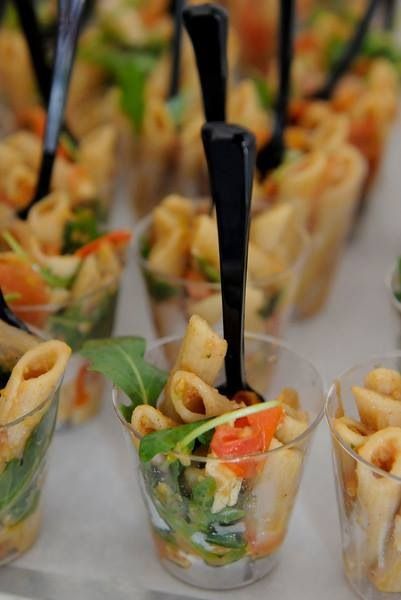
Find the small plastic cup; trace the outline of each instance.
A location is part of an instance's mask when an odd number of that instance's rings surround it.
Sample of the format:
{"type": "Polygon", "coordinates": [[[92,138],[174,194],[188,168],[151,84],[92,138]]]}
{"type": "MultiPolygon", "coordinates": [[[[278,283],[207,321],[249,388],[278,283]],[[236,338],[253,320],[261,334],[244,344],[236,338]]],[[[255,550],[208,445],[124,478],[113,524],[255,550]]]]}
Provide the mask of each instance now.
{"type": "Polygon", "coordinates": [[[55,426],[58,407],[58,390],[43,402],[37,408],[12,422],[0,425],[0,436],[3,444],[14,436],[21,435],[21,426],[26,423],[26,427],[32,427],[31,423],[39,418],[39,422],[30,435],[25,445],[22,457],[7,462],[0,473],[0,565],[3,565],[18,557],[32,546],[36,540],[40,532],[42,517],[41,497],[46,473],[47,453],[52,439],[55,426]]]}
{"type": "Polygon", "coordinates": [[[100,338],[106,338],[111,336],[114,325],[120,283],[119,278],[112,278],[100,288],[76,300],[61,304],[54,304],[31,306],[13,306],[14,312],[29,325],[34,332],[46,339],[52,338],[64,341],[72,348],[73,352],[67,368],[61,388],[57,426],[74,426],[85,422],[94,417],[99,411],[105,383],[105,379],[101,374],[89,371],[87,361],[79,355],[79,351],[85,341],[100,338]]]}
{"type": "MultiPolygon", "coordinates": [[[[136,229],[134,243],[135,258],[141,270],[147,290],[156,337],[167,337],[184,331],[189,318],[195,313],[203,318],[213,327],[218,326],[222,321],[220,283],[213,283],[205,281],[192,281],[159,273],[150,266],[148,261],[141,253],[144,241],[148,237],[151,224],[151,215],[139,222],[136,229]]],[[[292,314],[300,275],[309,250],[309,236],[303,228],[299,227],[294,234],[299,238],[293,242],[298,246],[298,252],[292,263],[282,272],[261,280],[248,282],[245,311],[245,329],[253,333],[267,334],[281,337],[292,314]]]]}
{"type": "MultiPolygon", "coordinates": [[[[234,459],[222,459],[196,455],[160,454],[146,464],[139,460],[137,450],[140,438],[135,430],[121,415],[120,406],[128,403],[123,392],[113,389],[113,404],[135,458],[139,476],[139,482],[147,510],[157,555],[167,571],[185,583],[204,589],[225,590],[245,586],[265,576],[276,566],[286,534],[301,479],[305,459],[313,434],[323,415],[324,398],[322,380],[312,364],[274,338],[249,334],[244,341],[248,382],[268,400],[276,398],[284,388],[293,387],[299,393],[300,405],[307,416],[308,424],[300,435],[287,443],[276,443],[270,451],[234,459]],[[229,492],[216,487],[219,474],[242,473],[243,479],[229,492]],[[195,492],[194,482],[203,481],[203,493],[195,492]]],[[[146,360],[161,368],[170,369],[179,346],[180,339],[173,337],[159,340],[151,344],[146,354],[146,360]]]]}
{"type": "Polygon", "coordinates": [[[396,448],[388,448],[385,442],[378,442],[377,448],[373,449],[373,463],[368,462],[355,450],[342,439],[334,425],[334,419],[345,416],[356,421],[360,420],[351,388],[362,384],[366,376],[371,370],[381,367],[401,371],[401,351],[382,356],[373,357],[362,364],[348,370],[335,380],[328,393],[325,410],[326,416],[330,429],[332,441],[334,472],[339,513],[342,553],[345,574],[351,586],[358,596],[365,600],[391,600],[401,593],[401,574],[400,519],[398,512],[401,501],[401,478],[391,473],[395,459],[396,448]]]}

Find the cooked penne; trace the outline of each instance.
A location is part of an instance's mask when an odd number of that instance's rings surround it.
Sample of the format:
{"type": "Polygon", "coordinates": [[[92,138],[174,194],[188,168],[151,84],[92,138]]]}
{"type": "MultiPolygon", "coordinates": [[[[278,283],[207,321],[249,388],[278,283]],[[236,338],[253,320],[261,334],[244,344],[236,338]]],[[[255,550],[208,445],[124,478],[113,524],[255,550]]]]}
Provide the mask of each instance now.
{"type": "Polygon", "coordinates": [[[192,373],[181,370],[177,370],[171,378],[169,385],[169,392],[172,404],[176,413],[184,423],[196,422],[204,418],[214,417],[239,408],[244,405],[228,399],[222,395],[214,388],[207,384],[199,377],[192,373]]]}
{"type": "Polygon", "coordinates": [[[140,405],[134,409],[131,419],[131,423],[138,435],[143,436],[153,432],[174,427],[178,424],[167,417],[159,410],[149,405],[140,405]]]}

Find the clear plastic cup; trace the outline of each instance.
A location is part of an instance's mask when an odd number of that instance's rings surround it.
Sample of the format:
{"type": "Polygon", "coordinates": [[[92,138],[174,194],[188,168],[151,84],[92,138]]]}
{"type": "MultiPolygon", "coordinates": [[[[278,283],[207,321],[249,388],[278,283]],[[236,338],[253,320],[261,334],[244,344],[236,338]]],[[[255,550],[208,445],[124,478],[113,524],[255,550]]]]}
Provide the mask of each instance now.
{"type": "MultiPolygon", "coordinates": [[[[133,427],[123,419],[119,406],[128,402],[126,396],[118,390],[113,390],[113,404],[133,453],[157,554],[165,569],[179,579],[200,588],[222,590],[245,586],[265,576],[276,566],[286,535],[302,474],[305,459],[314,431],[322,418],[324,399],[322,380],[312,364],[274,338],[249,334],[246,338],[245,349],[247,376],[250,384],[268,400],[276,398],[284,388],[295,388],[299,395],[300,405],[308,419],[303,432],[292,440],[281,444],[276,440],[270,451],[234,459],[221,459],[196,455],[160,454],[146,464],[139,460],[137,450],[140,439],[133,427]],[[216,487],[219,475],[223,472],[241,473],[240,485],[231,489],[230,494],[216,487]],[[201,482],[201,488],[195,486],[201,482]]],[[[170,369],[179,346],[180,339],[173,337],[159,340],[151,344],[145,356],[148,361],[160,368],[170,369]]]]}
{"type": "MultiPolygon", "coordinates": [[[[151,223],[151,215],[139,222],[136,229],[134,243],[135,258],[141,270],[147,290],[149,304],[157,337],[165,337],[183,332],[191,315],[197,314],[203,318],[213,327],[220,324],[222,320],[220,283],[213,283],[206,281],[194,281],[162,274],[153,270],[142,254],[143,245],[148,236],[151,223]]],[[[297,248],[297,252],[291,264],[282,272],[271,276],[263,280],[248,281],[245,312],[245,327],[249,332],[273,335],[277,337],[281,336],[292,314],[300,276],[309,250],[309,236],[303,228],[299,226],[295,234],[294,244],[297,248]]]]}
{"type": "Polygon", "coordinates": [[[105,382],[101,374],[89,371],[87,361],[79,355],[79,351],[85,341],[93,339],[110,337],[114,326],[120,282],[118,278],[112,278],[101,287],[76,300],[61,304],[54,304],[31,306],[13,306],[14,312],[27,323],[34,332],[46,339],[58,339],[66,342],[72,348],[73,353],[67,367],[60,393],[59,411],[57,421],[58,427],[69,425],[77,425],[87,421],[96,415],[100,408],[105,382]]]}
{"type": "MultiPolygon", "coordinates": [[[[351,390],[352,386],[362,386],[367,374],[374,369],[381,367],[401,371],[401,351],[381,356],[373,357],[362,364],[352,368],[337,378],[329,391],[326,404],[326,416],[331,432],[334,469],[339,515],[343,563],[346,576],[351,586],[358,595],[365,600],[388,600],[396,598],[401,592],[401,558],[399,509],[401,502],[401,478],[393,473],[397,458],[397,448],[394,440],[388,442],[386,437],[379,436],[372,441],[367,437],[366,446],[357,446],[365,449],[362,454],[344,441],[334,424],[336,419],[344,416],[355,421],[360,421],[354,397],[351,390]],[[365,459],[368,444],[374,443],[374,447],[369,447],[369,453],[372,457],[372,463],[365,459]]],[[[370,435],[363,426],[357,427],[353,424],[350,430],[357,435],[370,435]]]]}
{"type": "Polygon", "coordinates": [[[12,439],[21,434],[21,428],[32,428],[32,422],[38,422],[28,438],[24,448],[22,457],[12,459],[5,464],[0,473],[0,565],[4,565],[19,556],[31,547],[39,535],[42,517],[41,497],[45,479],[47,454],[52,439],[55,426],[58,407],[58,390],[32,411],[14,421],[0,425],[0,434],[3,450],[7,440],[12,439]]]}

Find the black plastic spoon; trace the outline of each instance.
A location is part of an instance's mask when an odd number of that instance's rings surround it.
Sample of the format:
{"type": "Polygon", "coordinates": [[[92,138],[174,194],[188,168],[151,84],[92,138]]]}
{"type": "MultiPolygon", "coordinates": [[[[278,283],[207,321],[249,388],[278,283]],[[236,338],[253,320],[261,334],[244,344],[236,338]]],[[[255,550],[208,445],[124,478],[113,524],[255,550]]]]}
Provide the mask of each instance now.
{"type": "Polygon", "coordinates": [[[52,70],[45,58],[45,50],[39,24],[32,0],[13,0],[20,24],[27,43],[34,72],[39,90],[43,103],[47,106],[49,100],[51,84],[52,70]]]}
{"type": "MultiPolygon", "coordinates": [[[[37,85],[44,105],[48,106],[50,95],[52,76],[52,69],[47,60],[44,42],[44,38],[41,31],[36,12],[31,0],[13,0],[18,16],[21,27],[28,46],[31,61],[37,85]]],[[[74,145],[77,143],[73,135],[64,124],[63,129],[66,134],[74,145]]]]}
{"type": "Polygon", "coordinates": [[[228,344],[228,348],[225,361],[226,381],[219,389],[223,393],[230,397],[243,390],[253,391],[247,383],[244,364],[244,316],[246,285],[248,245],[253,175],[256,149],[255,138],[248,130],[237,126],[221,123],[210,123],[203,126],[202,137],[208,165],[211,189],[216,211],[219,242],[222,303],[224,336],[228,344]]]}
{"type": "Polygon", "coordinates": [[[31,334],[31,332],[25,323],[16,316],[8,305],[5,299],[3,292],[0,287],[0,320],[10,325],[26,332],[31,334]]]}
{"type": "Polygon", "coordinates": [[[295,16],[295,0],[281,0],[280,7],[280,47],[279,54],[280,70],[279,90],[276,108],[274,127],[272,136],[258,152],[256,162],[257,168],[261,179],[264,179],[269,172],[277,167],[282,163],[285,150],[284,136],[287,119],[290,91],[291,67],[293,52],[293,40],[295,16]]]}
{"type": "Polygon", "coordinates": [[[226,120],[227,74],[228,73],[227,58],[228,16],[224,9],[214,4],[205,4],[187,7],[183,12],[183,21],[191,40],[195,54],[201,87],[206,122],[217,121],[222,122],[226,120]]]}
{"type": "Polygon", "coordinates": [[[349,69],[361,50],[362,46],[375,12],[382,0],[370,0],[364,14],[359,23],[352,37],[348,43],[343,53],[338,60],[323,87],[312,95],[313,99],[325,100],[329,100],[333,94],[337,85],[341,79],[349,69]]]}
{"type": "Polygon", "coordinates": [[[171,7],[171,11],[173,18],[174,26],[171,50],[171,58],[172,62],[171,67],[170,81],[168,93],[168,99],[172,99],[178,94],[180,83],[181,57],[182,47],[182,14],[185,4],[185,0],[172,0],[171,7]]]}
{"type": "Polygon", "coordinates": [[[25,219],[33,205],[49,193],[51,180],[64,112],[79,33],[80,25],[85,0],[59,0],[59,22],[54,70],[53,75],[42,156],[37,187],[34,198],[19,214],[20,218],[25,219]]]}

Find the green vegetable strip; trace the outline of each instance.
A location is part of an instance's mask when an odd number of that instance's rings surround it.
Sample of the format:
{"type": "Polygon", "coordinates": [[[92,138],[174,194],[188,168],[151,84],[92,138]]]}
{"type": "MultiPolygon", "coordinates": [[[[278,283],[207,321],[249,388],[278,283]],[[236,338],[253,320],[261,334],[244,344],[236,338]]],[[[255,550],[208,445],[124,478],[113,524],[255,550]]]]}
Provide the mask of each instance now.
{"type": "Polygon", "coordinates": [[[176,448],[177,452],[182,451],[188,446],[197,438],[212,429],[229,422],[249,415],[258,413],[279,406],[280,402],[276,400],[272,401],[264,402],[254,405],[248,406],[244,408],[229,412],[207,421],[203,421],[201,426],[187,434],[181,441],[177,443],[176,448]]]}
{"type": "Polygon", "coordinates": [[[6,242],[10,247],[11,249],[16,255],[25,260],[28,260],[28,256],[21,246],[14,237],[9,231],[3,231],[1,235],[6,242]]]}

